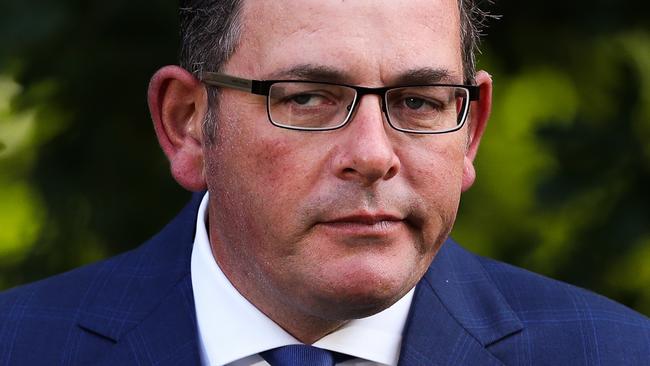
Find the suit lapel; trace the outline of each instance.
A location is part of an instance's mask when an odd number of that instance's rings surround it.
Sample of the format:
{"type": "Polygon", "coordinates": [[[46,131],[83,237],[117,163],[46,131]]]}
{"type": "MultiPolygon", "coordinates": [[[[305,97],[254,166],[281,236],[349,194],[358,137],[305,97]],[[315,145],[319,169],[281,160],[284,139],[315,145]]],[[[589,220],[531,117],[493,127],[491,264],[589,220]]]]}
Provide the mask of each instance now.
{"type": "Polygon", "coordinates": [[[196,214],[202,195],[197,193],[179,215],[158,234],[138,249],[108,261],[100,267],[99,273],[87,293],[91,294],[80,311],[78,324],[90,337],[99,338],[105,343],[111,344],[101,356],[99,365],[155,364],[159,365],[176,364],[200,364],[195,312],[190,273],[190,261],[196,223],[196,214]]]}
{"type": "Polygon", "coordinates": [[[523,329],[522,324],[488,276],[483,267],[475,256],[465,251],[449,239],[436,257],[432,265],[418,285],[405,330],[399,364],[403,366],[422,365],[503,365],[500,361],[489,352],[488,347],[523,329]]]}
{"type": "Polygon", "coordinates": [[[98,365],[104,366],[126,365],[200,365],[199,346],[197,337],[196,322],[190,275],[188,275],[172,290],[159,305],[140,324],[124,335],[111,351],[98,365]]]}

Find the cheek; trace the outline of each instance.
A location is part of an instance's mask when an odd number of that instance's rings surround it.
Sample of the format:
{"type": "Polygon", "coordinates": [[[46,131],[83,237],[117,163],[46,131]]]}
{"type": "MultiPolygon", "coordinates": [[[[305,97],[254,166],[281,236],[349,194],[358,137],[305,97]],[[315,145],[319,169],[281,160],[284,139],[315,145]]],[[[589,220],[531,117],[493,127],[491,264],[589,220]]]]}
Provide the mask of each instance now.
{"type": "Polygon", "coordinates": [[[440,236],[446,234],[453,224],[458,208],[463,181],[464,151],[461,144],[454,140],[446,141],[438,140],[419,148],[417,152],[409,154],[409,160],[403,160],[402,170],[413,192],[415,192],[423,204],[429,219],[424,232],[426,236],[425,241],[430,243],[437,242],[440,236]]]}
{"type": "Polygon", "coordinates": [[[275,127],[267,135],[258,137],[246,152],[249,160],[254,168],[250,173],[254,175],[251,179],[257,181],[258,189],[265,192],[272,201],[279,205],[288,205],[299,206],[300,200],[307,200],[313,191],[320,187],[322,183],[331,181],[325,177],[330,173],[328,166],[328,147],[325,136],[310,135],[304,132],[289,131],[275,127]]]}
{"type": "Polygon", "coordinates": [[[261,139],[253,144],[254,148],[248,150],[249,159],[252,161],[255,167],[253,172],[257,177],[265,180],[264,184],[261,188],[272,191],[278,189],[283,191],[290,188],[286,186],[291,186],[296,184],[296,178],[302,166],[296,162],[294,157],[296,153],[294,144],[288,143],[285,139],[278,138],[274,139],[261,139]]]}
{"type": "Polygon", "coordinates": [[[239,204],[253,219],[251,230],[266,237],[284,241],[296,234],[298,218],[293,215],[310,194],[317,182],[321,169],[317,168],[318,160],[307,148],[299,137],[278,129],[279,131],[264,131],[266,135],[249,135],[249,143],[241,145],[228,156],[234,163],[228,164],[229,186],[237,188],[240,197],[247,197],[239,204]]]}
{"type": "Polygon", "coordinates": [[[415,189],[416,190],[428,196],[440,196],[436,201],[444,197],[455,197],[454,192],[460,192],[464,167],[464,150],[460,142],[453,140],[432,141],[432,143],[421,146],[415,146],[416,150],[406,154],[408,160],[403,159],[404,173],[415,189]]]}
{"type": "MultiPolygon", "coordinates": [[[[264,104],[256,105],[243,105],[242,108],[225,111],[220,117],[217,142],[215,148],[218,152],[217,165],[222,165],[228,177],[223,177],[234,187],[248,190],[248,194],[256,194],[272,198],[269,193],[281,193],[297,183],[295,179],[303,164],[295,158],[301,156],[299,140],[300,136],[293,136],[291,131],[286,131],[271,125],[266,116],[264,104]]],[[[223,104],[239,105],[227,99],[223,104]]]]}

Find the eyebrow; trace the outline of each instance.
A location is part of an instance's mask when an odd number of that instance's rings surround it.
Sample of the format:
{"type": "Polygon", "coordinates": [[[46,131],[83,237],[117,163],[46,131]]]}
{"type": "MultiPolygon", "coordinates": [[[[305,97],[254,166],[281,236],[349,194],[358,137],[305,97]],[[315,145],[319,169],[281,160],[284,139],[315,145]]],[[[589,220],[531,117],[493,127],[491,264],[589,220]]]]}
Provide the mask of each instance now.
{"type": "MultiPolygon", "coordinates": [[[[273,73],[268,75],[267,80],[293,79],[315,81],[331,82],[332,83],[345,84],[352,80],[352,75],[347,72],[329,66],[309,64],[300,64],[273,73]]],[[[454,77],[453,73],[444,68],[423,67],[423,68],[410,69],[397,75],[389,84],[397,86],[420,85],[443,83],[453,84],[454,82],[458,83],[457,77],[454,77]]]]}
{"type": "Polygon", "coordinates": [[[293,79],[339,83],[345,83],[346,80],[349,81],[351,77],[349,74],[341,70],[326,66],[309,64],[299,64],[286,69],[275,72],[269,75],[269,78],[274,79],[293,79]]]}
{"type": "Polygon", "coordinates": [[[393,82],[396,85],[421,85],[443,83],[453,83],[458,81],[449,70],[442,68],[437,68],[426,67],[422,68],[408,70],[397,76],[393,82]]]}

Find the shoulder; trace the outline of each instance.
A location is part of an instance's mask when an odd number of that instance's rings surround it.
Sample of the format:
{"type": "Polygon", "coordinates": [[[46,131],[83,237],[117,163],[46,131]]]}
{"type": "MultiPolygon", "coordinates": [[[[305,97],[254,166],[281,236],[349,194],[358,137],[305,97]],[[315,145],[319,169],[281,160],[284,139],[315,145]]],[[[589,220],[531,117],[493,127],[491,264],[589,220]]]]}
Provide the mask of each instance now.
{"type": "MultiPolygon", "coordinates": [[[[0,293],[0,319],[7,320],[15,320],[15,318],[32,310],[40,310],[35,313],[45,315],[49,312],[45,309],[51,308],[56,313],[56,317],[60,319],[66,311],[75,311],[93,291],[93,287],[100,287],[106,276],[111,276],[121,272],[138,252],[137,249],[112,258],[88,265],[57,275],[29,284],[16,287],[0,293]]],[[[33,317],[34,313],[29,315],[33,317]]]]}
{"type": "Polygon", "coordinates": [[[0,294],[0,365],[21,364],[44,364],[48,362],[59,362],[52,358],[66,357],[67,351],[76,341],[79,332],[78,321],[83,312],[84,307],[110,274],[119,271],[119,266],[133,254],[129,253],[30,284],[11,289],[0,294]]]}
{"type": "Polygon", "coordinates": [[[632,324],[647,328],[650,320],[644,316],[622,305],[596,293],[517,267],[488,258],[478,257],[480,262],[488,275],[508,301],[514,311],[521,315],[522,319],[532,321],[536,319],[542,320],[546,316],[562,318],[563,314],[569,316],[567,319],[575,318],[581,315],[604,321],[630,320],[632,324]],[[614,315],[613,319],[604,314],[614,315]]]}
{"type": "Polygon", "coordinates": [[[139,247],[119,255],[29,284],[10,289],[0,294],[0,319],[7,321],[19,319],[23,315],[28,314],[30,319],[37,318],[44,320],[49,317],[58,321],[65,321],[69,317],[74,317],[76,310],[91,298],[103,291],[113,292],[128,288],[137,278],[151,275],[159,268],[158,261],[162,255],[161,251],[165,251],[164,242],[161,238],[169,226],[160,233],[139,247]]]}
{"type": "Polygon", "coordinates": [[[123,254],[27,285],[22,286],[0,293],[0,365],[19,364],[39,365],[64,363],[85,364],[104,353],[117,337],[142,320],[179,281],[188,276],[190,269],[190,256],[196,222],[196,208],[201,197],[195,197],[180,214],[161,231],[139,247],[123,254]],[[101,337],[86,337],[88,332],[98,335],[97,328],[102,330],[101,337]]]}
{"type": "Polygon", "coordinates": [[[48,306],[61,312],[79,307],[87,299],[103,291],[117,291],[124,290],[139,280],[165,275],[171,272],[189,271],[189,260],[196,222],[196,212],[203,194],[195,194],[192,199],[180,213],[158,233],[137,248],[114,257],[36,282],[0,293],[0,309],[6,310],[0,313],[0,320],[17,314],[10,309],[17,308],[24,312],[33,304],[39,304],[38,309],[48,306]]]}
{"type": "Polygon", "coordinates": [[[584,289],[539,275],[523,269],[489,259],[478,257],[487,274],[524,325],[523,336],[531,352],[536,349],[535,360],[543,364],[545,359],[550,363],[561,354],[570,355],[578,353],[587,364],[639,364],[650,359],[650,319],[626,307],[607,298],[584,289]]]}

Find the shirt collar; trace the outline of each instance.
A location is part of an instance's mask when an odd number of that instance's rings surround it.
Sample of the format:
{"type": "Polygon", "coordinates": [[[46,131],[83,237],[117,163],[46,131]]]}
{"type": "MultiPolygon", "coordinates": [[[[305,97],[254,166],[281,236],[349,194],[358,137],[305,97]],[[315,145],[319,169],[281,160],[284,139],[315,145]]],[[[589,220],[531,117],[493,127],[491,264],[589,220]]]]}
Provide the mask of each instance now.
{"type": "MultiPolygon", "coordinates": [[[[191,274],[199,337],[203,359],[209,366],[224,365],[248,356],[255,355],[266,350],[286,345],[301,343],[261,312],[237,291],[220,269],[212,254],[206,228],[207,210],[209,196],[207,192],[199,206],[195,238],[191,260],[191,274]]],[[[372,316],[350,321],[336,331],[322,338],[312,345],[387,365],[397,365],[403,330],[414,293],[413,288],[403,298],[387,309],[372,316]]]]}

